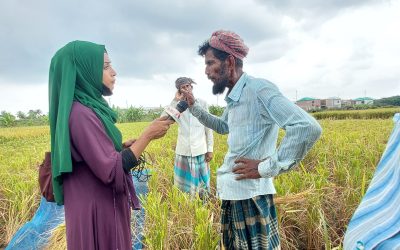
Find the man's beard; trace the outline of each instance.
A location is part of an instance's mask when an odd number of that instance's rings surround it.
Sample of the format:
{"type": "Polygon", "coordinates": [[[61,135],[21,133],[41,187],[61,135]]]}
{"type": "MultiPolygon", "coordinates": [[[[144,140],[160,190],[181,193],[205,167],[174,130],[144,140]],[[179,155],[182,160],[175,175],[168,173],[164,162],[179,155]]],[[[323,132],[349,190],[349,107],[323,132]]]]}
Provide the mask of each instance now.
{"type": "Polygon", "coordinates": [[[212,91],[214,95],[221,94],[225,91],[225,89],[228,85],[229,82],[228,77],[226,74],[226,65],[224,64],[221,65],[221,70],[219,74],[219,78],[214,84],[212,88],[212,91]]]}
{"type": "Polygon", "coordinates": [[[102,93],[103,96],[111,96],[113,94],[112,90],[108,88],[108,87],[103,84],[102,93]]]}
{"type": "Polygon", "coordinates": [[[222,79],[222,80],[215,83],[212,88],[212,93],[215,95],[222,94],[224,92],[227,85],[228,81],[224,79],[222,79]]]}

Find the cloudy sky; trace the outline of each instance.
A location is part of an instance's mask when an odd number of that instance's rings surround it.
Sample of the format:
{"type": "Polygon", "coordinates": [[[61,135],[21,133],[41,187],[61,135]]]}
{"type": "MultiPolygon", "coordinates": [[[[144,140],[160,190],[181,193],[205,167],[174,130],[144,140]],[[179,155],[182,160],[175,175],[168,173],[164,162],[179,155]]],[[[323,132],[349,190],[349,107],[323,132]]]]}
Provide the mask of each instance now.
{"type": "Polygon", "coordinates": [[[190,76],[199,84],[194,87],[195,94],[213,104],[224,105],[224,96],[213,96],[211,92],[212,84],[204,75],[204,59],[197,55],[197,48],[214,31],[220,29],[233,30],[241,36],[250,49],[248,56],[244,61],[244,70],[249,74],[267,79],[275,83],[286,96],[292,100],[308,97],[325,98],[335,96],[345,99],[367,96],[374,98],[381,98],[400,94],[400,31],[400,0],[299,0],[251,0],[223,1],[201,0],[155,0],[151,1],[127,0],[104,1],[100,0],[70,1],[40,0],[36,1],[20,0],[1,0],[0,5],[1,12],[0,19],[0,109],[14,113],[21,111],[26,112],[31,109],[41,109],[44,113],[48,112],[47,82],[49,64],[52,56],[57,50],[71,40],[85,40],[105,44],[118,75],[114,95],[107,99],[111,104],[122,107],[133,106],[151,107],[167,105],[174,96],[174,80],[180,76],[190,76]]]}

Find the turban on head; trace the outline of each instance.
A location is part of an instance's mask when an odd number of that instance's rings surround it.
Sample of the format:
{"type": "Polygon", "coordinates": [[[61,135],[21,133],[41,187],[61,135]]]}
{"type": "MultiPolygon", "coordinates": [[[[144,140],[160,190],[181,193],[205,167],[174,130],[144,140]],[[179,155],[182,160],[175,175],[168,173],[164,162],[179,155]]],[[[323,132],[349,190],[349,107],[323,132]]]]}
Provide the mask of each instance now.
{"type": "Polygon", "coordinates": [[[240,36],[235,33],[230,31],[220,30],[215,32],[214,32],[209,40],[209,42],[210,46],[214,48],[225,52],[232,55],[237,58],[243,60],[244,56],[245,58],[247,54],[249,50],[249,49],[244,43],[244,42],[240,36]]]}

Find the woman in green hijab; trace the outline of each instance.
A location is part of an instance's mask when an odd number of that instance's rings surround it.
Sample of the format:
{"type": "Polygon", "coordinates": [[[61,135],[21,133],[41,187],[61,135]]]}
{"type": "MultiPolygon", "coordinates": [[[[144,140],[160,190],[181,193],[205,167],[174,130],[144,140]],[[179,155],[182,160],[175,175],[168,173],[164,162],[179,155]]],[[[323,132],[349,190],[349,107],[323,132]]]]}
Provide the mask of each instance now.
{"type": "Polygon", "coordinates": [[[123,147],[121,133],[115,125],[117,116],[102,96],[111,95],[114,87],[116,74],[104,46],[84,41],[72,41],[57,51],[51,61],[49,79],[49,113],[51,137],[51,152],[54,198],[59,205],[64,204],[66,225],[67,243],[69,249],[132,249],[130,227],[130,205],[135,209],[141,208],[128,170],[139,164],[137,160],[151,140],[164,136],[172,122],[164,117],[153,121],[136,140],[132,140],[126,148],[123,147]]]}

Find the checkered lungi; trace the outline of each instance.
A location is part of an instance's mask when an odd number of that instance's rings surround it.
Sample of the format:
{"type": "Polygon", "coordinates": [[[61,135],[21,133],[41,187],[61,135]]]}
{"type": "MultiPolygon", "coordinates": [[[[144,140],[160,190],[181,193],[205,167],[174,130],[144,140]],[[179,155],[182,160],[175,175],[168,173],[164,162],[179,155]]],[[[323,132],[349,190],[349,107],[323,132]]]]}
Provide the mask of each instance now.
{"type": "Polygon", "coordinates": [[[222,200],[221,228],[222,232],[221,245],[221,249],[280,249],[280,243],[276,210],[273,201],[273,194],[263,195],[244,200],[222,200]]]}
{"type": "Polygon", "coordinates": [[[210,190],[210,170],[208,165],[205,159],[205,154],[193,157],[189,156],[184,156],[176,154],[175,158],[174,169],[174,185],[184,192],[188,193],[194,196],[198,193],[202,197],[208,194],[210,190]]]}

